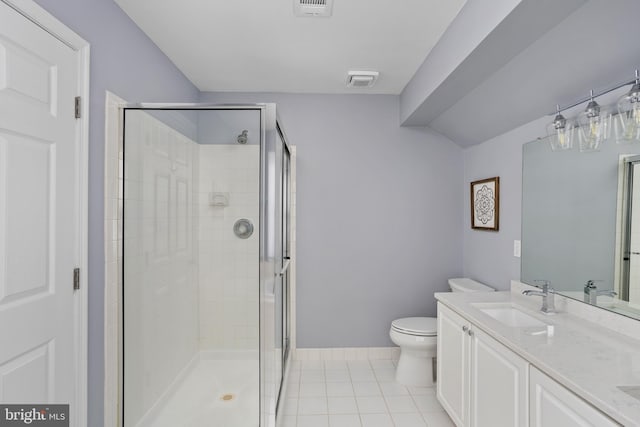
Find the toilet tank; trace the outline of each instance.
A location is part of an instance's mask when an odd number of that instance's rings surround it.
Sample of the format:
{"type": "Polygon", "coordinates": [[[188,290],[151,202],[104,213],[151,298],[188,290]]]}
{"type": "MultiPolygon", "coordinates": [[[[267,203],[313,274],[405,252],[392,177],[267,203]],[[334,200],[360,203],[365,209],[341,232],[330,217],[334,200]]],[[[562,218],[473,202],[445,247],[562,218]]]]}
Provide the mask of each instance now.
{"type": "Polygon", "coordinates": [[[494,289],[486,285],[471,279],[467,278],[450,278],[448,282],[452,292],[488,292],[495,291],[494,289]]]}

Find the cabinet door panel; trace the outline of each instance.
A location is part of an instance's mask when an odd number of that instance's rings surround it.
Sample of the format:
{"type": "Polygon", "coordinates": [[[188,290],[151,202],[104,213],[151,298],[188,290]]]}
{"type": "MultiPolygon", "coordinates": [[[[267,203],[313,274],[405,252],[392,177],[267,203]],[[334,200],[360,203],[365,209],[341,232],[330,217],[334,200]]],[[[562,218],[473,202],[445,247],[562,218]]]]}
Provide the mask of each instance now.
{"type": "Polygon", "coordinates": [[[473,427],[499,427],[528,426],[528,363],[481,330],[474,328],[471,343],[471,417],[473,427]]]}
{"type": "Polygon", "coordinates": [[[530,426],[535,427],[559,426],[568,427],[607,427],[618,426],[618,424],[558,383],[532,366],[530,372],[530,426]]]}
{"type": "Polygon", "coordinates": [[[460,316],[438,302],[437,365],[437,394],[439,400],[449,415],[459,427],[469,426],[469,394],[470,390],[469,383],[469,338],[463,327],[468,329],[471,325],[460,316]]]}

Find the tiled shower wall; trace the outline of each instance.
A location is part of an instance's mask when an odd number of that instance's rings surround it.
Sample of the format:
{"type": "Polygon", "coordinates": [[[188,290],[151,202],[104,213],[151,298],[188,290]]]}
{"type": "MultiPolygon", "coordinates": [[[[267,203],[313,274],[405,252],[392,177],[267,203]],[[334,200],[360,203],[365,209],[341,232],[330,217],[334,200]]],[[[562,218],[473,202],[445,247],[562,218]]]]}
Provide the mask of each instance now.
{"type": "Polygon", "coordinates": [[[200,295],[199,300],[200,350],[257,350],[259,339],[259,151],[259,145],[200,145],[199,152],[198,234],[200,295]],[[253,234],[247,239],[239,239],[233,232],[234,223],[241,218],[249,219],[254,227],[253,234]],[[228,196],[228,206],[214,206],[209,202],[212,191],[228,196]]]}

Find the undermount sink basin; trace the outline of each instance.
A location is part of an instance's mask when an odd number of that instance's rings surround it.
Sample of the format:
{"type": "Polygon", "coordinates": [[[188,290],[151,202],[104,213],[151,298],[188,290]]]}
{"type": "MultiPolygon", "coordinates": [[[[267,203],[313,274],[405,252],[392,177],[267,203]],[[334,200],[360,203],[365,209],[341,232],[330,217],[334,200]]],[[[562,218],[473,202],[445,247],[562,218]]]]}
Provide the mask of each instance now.
{"type": "Polygon", "coordinates": [[[475,307],[484,313],[509,327],[518,327],[522,328],[531,327],[546,327],[547,324],[510,305],[498,306],[493,305],[491,306],[484,306],[479,304],[475,307]]]}
{"type": "Polygon", "coordinates": [[[640,400],[640,386],[636,385],[634,386],[617,386],[618,389],[624,392],[634,398],[638,400],[640,400]]]}

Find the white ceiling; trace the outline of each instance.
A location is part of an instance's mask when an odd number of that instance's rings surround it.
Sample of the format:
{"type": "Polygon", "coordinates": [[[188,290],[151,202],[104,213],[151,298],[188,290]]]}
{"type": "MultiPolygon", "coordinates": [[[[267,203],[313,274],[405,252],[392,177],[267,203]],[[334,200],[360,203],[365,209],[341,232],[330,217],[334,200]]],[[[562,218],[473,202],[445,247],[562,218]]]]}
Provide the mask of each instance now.
{"type": "Polygon", "coordinates": [[[328,18],[306,18],[293,16],[293,0],[114,0],[201,91],[291,92],[296,93],[362,93],[399,94],[463,5],[466,0],[334,0],[333,16],[328,18]],[[347,70],[379,70],[380,76],[374,88],[347,88],[345,84],[347,70]]]}

